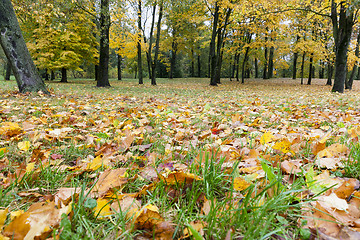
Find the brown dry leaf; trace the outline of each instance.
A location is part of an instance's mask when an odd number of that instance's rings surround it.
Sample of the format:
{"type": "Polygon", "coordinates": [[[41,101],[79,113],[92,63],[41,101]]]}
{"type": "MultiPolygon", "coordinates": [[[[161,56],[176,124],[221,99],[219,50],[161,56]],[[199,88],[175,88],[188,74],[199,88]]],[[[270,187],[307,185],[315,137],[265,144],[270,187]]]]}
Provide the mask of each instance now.
{"type": "Polygon", "coordinates": [[[54,196],[55,205],[57,205],[57,206],[61,203],[65,204],[63,205],[67,205],[71,202],[73,194],[78,194],[82,191],[81,190],[80,188],[60,188],[54,196]]]}
{"type": "Polygon", "coordinates": [[[111,204],[111,208],[115,211],[118,212],[122,211],[120,212],[126,213],[127,220],[128,219],[132,217],[132,216],[138,212],[141,207],[141,202],[135,198],[131,196],[125,196],[124,198],[120,197],[111,204]]]}
{"type": "Polygon", "coordinates": [[[128,170],[124,168],[120,168],[118,169],[113,169],[115,170],[109,169],[105,170],[99,177],[97,182],[94,187],[92,191],[96,193],[100,196],[102,196],[107,193],[110,189],[117,188],[125,184],[128,180],[126,172],[128,170]]]}
{"type": "MultiPolygon", "coordinates": [[[[201,221],[192,221],[194,222],[190,222],[189,225],[191,225],[202,237],[204,234],[204,230],[202,230],[206,227],[206,223],[205,223],[201,221]]],[[[183,237],[182,235],[181,239],[184,239],[188,238],[193,235],[191,231],[187,228],[186,227],[183,231],[183,237]]]]}
{"type": "Polygon", "coordinates": [[[312,153],[315,155],[319,154],[318,153],[326,148],[326,143],[324,143],[316,142],[312,144],[312,153]]]}
{"type": "Polygon", "coordinates": [[[352,178],[351,179],[345,180],[342,184],[341,186],[334,190],[334,192],[339,198],[344,199],[348,199],[353,192],[357,189],[359,188],[359,184],[360,184],[359,180],[352,178]]]}
{"type": "Polygon", "coordinates": [[[339,167],[337,166],[342,166],[341,160],[338,158],[331,157],[327,158],[323,157],[324,158],[317,158],[315,162],[316,164],[319,168],[333,169],[337,169],[339,167]]]}
{"type": "Polygon", "coordinates": [[[340,228],[333,217],[329,216],[329,214],[317,201],[312,215],[310,218],[311,220],[310,227],[314,229],[318,229],[324,233],[330,236],[335,237],[339,234],[340,230],[340,228]]]}
{"type": "Polygon", "coordinates": [[[134,219],[135,229],[145,229],[152,230],[155,226],[164,221],[163,217],[159,214],[159,210],[155,205],[149,204],[136,213],[135,220],[134,219]]]}
{"type": "Polygon", "coordinates": [[[56,208],[54,201],[49,203],[38,203],[34,204],[24,213],[19,216],[14,218],[4,229],[3,234],[8,237],[15,239],[26,239],[28,240],[36,238],[39,239],[43,239],[51,232],[53,227],[57,226],[61,220],[62,213],[69,214],[71,210],[71,205],[63,206],[60,209],[56,208]]]}
{"type": "Polygon", "coordinates": [[[325,157],[330,158],[339,154],[344,153],[348,151],[348,149],[345,145],[337,143],[333,144],[323,150],[319,152],[318,152],[317,156],[318,158],[322,158],[325,157]]]}
{"type": "Polygon", "coordinates": [[[286,173],[289,174],[301,173],[303,171],[300,168],[300,162],[296,160],[292,160],[290,161],[286,160],[281,162],[281,170],[286,173]]]}

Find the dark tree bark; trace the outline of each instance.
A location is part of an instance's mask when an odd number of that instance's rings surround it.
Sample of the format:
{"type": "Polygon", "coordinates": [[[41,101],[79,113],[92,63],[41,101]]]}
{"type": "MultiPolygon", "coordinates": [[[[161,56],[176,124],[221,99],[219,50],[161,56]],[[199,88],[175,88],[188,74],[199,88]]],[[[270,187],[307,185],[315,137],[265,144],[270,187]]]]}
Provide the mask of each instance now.
{"type": "Polygon", "coordinates": [[[269,79],[273,77],[274,67],[274,50],[275,50],[273,46],[270,47],[269,56],[268,70],[268,74],[267,79],[269,79]]]}
{"type": "Polygon", "coordinates": [[[325,70],[325,62],[321,60],[320,61],[319,76],[320,79],[323,79],[324,78],[325,70]]]}
{"type": "Polygon", "coordinates": [[[194,50],[192,47],[191,52],[191,77],[195,77],[195,61],[194,54],[194,50]]]}
{"type": "Polygon", "coordinates": [[[304,52],[302,57],[301,72],[301,85],[303,85],[304,71],[305,60],[306,52],[304,52]]]}
{"type": "Polygon", "coordinates": [[[48,94],[49,93],[46,87],[37,70],[28,50],[21,32],[21,30],[12,5],[11,0],[2,0],[0,3],[0,43],[8,60],[11,64],[12,69],[18,85],[19,91],[23,93],[28,92],[34,92],[41,91],[48,94]]]}
{"type": "MultiPolygon", "coordinates": [[[[266,44],[264,51],[264,58],[265,56],[264,63],[263,78],[263,79],[267,79],[268,75],[268,48],[266,44]]],[[[267,45],[267,39],[269,38],[265,37],[265,41],[267,45]]]]}
{"type": "Polygon", "coordinates": [[[331,86],[332,84],[332,78],[334,69],[333,65],[329,62],[328,61],[327,70],[327,81],[326,85],[327,85],[331,86]]]}
{"type": "Polygon", "coordinates": [[[61,71],[61,81],[59,82],[67,83],[68,82],[67,77],[67,69],[66,68],[62,68],[61,71]]]}
{"type": "Polygon", "coordinates": [[[141,23],[142,13],[141,0],[138,0],[138,34],[137,51],[138,58],[137,61],[137,66],[138,74],[139,84],[143,84],[142,59],[141,39],[141,32],[142,27],[141,23]]]}
{"type": "MultiPolygon", "coordinates": [[[[151,68],[152,64],[152,53],[153,37],[154,27],[155,23],[156,9],[157,6],[156,1],[153,6],[153,10],[151,26],[150,30],[149,43],[148,51],[146,53],[147,58],[147,62],[149,77],[150,81],[152,78],[152,72],[151,68]]],[[[145,34],[144,36],[144,40],[146,41],[145,34]]],[[[141,28],[141,25],[140,26],[141,28]]]]}
{"type": "Polygon", "coordinates": [[[258,78],[259,77],[259,73],[258,60],[256,57],[254,61],[255,69],[255,78],[258,78]]]}
{"type": "Polygon", "coordinates": [[[110,87],[109,78],[108,67],[109,69],[109,35],[110,21],[109,4],[109,0],[101,0],[100,26],[100,51],[99,63],[97,87],[110,87]]]}
{"type": "MultiPolygon", "coordinates": [[[[176,65],[177,49],[177,45],[178,45],[175,38],[176,32],[174,29],[173,34],[172,47],[171,51],[170,68],[170,74],[169,78],[172,79],[174,78],[175,67],[176,65]]],[[[193,78],[194,74],[194,67],[193,52],[193,48],[192,50],[192,58],[191,56],[192,62],[191,75],[193,78]]]]}
{"type": "Polygon", "coordinates": [[[197,60],[198,74],[199,79],[201,76],[201,59],[200,50],[197,57],[197,60]]]}
{"type": "Polygon", "coordinates": [[[357,76],[356,79],[359,80],[360,80],[360,68],[358,68],[357,76]]]}
{"type": "Polygon", "coordinates": [[[52,69],[50,79],[53,80],[55,80],[55,73],[52,69]]]}
{"type": "MultiPolygon", "coordinates": [[[[246,47],[245,53],[242,65],[242,79],[241,83],[244,84],[245,82],[245,77],[246,65],[248,61],[250,49],[250,47],[246,47]]],[[[248,45],[251,41],[252,34],[246,34],[246,43],[248,43],[248,45]]]]}
{"type": "MultiPolygon", "coordinates": [[[[350,90],[352,89],[353,81],[355,77],[355,73],[357,72],[358,68],[358,63],[355,63],[355,64],[352,70],[349,78],[345,83],[345,89],[349,89],[350,90]]],[[[359,57],[360,40],[360,31],[357,36],[357,40],[355,52],[355,56],[358,57],[359,57]]]]}
{"type": "Polygon", "coordinates": [[[335,56],[336,54],[335,63],[335,73],[334,84],[331,92],[335,92],[344,93],[344,86],[346,78],[347,72],[347,65],[348,49],[350,42],[353,27],[355,19],[354,18],[354,8],[348,7],[345,5],[348,4],[344,1],[340,1],[340,9],[338,13],[337,8],[337,3],[333,0],[331,2],[331,18],[333,26],[333,34],[335,42],[335,56]]]}
{"type": "Polygon", "coordinates": [[[163,13],[163,4],[161,1],[160,6],[158,20],[157,26],[156,41],[155,46],[154,59],[152,65],[152,72],[151,85],[156,85],[156,70],[158,58],[160,42],[161,24],[162,17],[163,13]]]}
{"type": "Polygon", "coordinates": [[[233,59],[232,65],[231,66],[230,81],[233,81],[231,80],[235,77],[235,73],[236,61],[237,53],[235,53],[233,59]]]}
{"type": "Polygon", "coordinates": [[[9,81],[10,79],[11,74],[12,70],[11,68],[11,64],[8,60],[6,66],[5,79],[5,80],[9,81]]]}
{"type": "Polygon", "coordinates": [[[309,70],[308,80],[307,85],[311,85],[311,83],[313,75],[313,53],[311,53],[310,61],[309,70]]]}
{"type": "Polygon", "coordinates": [[[240,61],[240,55],[238,52],[236,62],[236,81],[239,81],[239,75],[240,61]]]}
{"type": "Polygon", "coordinates": [[[215,76],[217,62],[216,49],[216,38],[218,29],[219,13],[220,7],[219,9],[218,1],[216,1],[215,4],[213,19],[212,32],[211,40],[210,45],[209,59],[210,75],[210,85],[213,86],[217,86],[217,82],[215,76]]]}
{"type": "MultiPolygon", "coordinates": [[[[298,52],[296,51],[294,52],[293,65],[293,73],[292,78],[295,79],[297,78],[297,66],[298,52]]],[[[296,39],[296,43],[300,40],[300,36],[298,35],[296,39]]]]}
{"type": "Polygon", "coordinates": [[[117,67],[118,73],[117,71],[118,75],[117,73],[118,80],[122,80],[122,57],[119,53],[117,56],[118,60],[117,63],[117,67]]]}

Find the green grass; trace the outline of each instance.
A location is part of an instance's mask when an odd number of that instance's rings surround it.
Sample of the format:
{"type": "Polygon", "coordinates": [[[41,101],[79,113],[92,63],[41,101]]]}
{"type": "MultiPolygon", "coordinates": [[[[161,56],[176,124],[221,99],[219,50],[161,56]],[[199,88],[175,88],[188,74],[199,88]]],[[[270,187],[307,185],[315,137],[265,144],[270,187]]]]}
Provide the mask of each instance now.
{"type": "MultiPolygon", "coordinates": [[[[40,188],[39,193],[50,197],[61,187],[80,187],[82,192],[72,197],[72,212],[70,217],[63,215],[59,228],[54,229],[51,235],[63,239],[133,239],[144,235],[145,229],[130,230],[133,219],[126,217],[126,212],[118,212],[106,218],[95,215],[96,198],[87,191],[93,188],[100,174],[107,169],[126,168],[128,182],[114,191],[118,194],[136,193],[153,182],[155,187],[138,197],[143,206],[151,204],[159,207],[159,214],[174,226],[173,239],[182,238],[187,228],[193,234],[186,239],[225,239],[230,231],[232,239],[308,239],[310,231],[301,227],[307,222],[302,218],[303,204],[316,200],[311,195],[303,199],[298,196],[307,188],[305,172],[313,169],[315,175],[323,171],[308,163],[313,162],[312,143],[318,139],[309,134],[324,127],[331,127],[335,135],[326,141],[327,146],[334,143],[349,143],[349,136],[336,132],[341,128],[350,128],[357,123],[355,119],[337,123],[340,114],[352,114],[346,108],[356,106],[356,92],[341,96],[328,94],[329,88],[318,83],[312,87],[296,85],[291,80],[280,87],[273,83],[252,80],[243,85],[225,80],[218,88],[209,87],[209,79],[158,79],[158,86],[151,86],[147,79],[144,85],[138,85],[136,79],[110,80],[112,88],[97,88],[94,81],[89,79],[70,79],[68,84],[51,81],[46,83],[52,90],[52,96],[46,97],[35,94],[17,96],[15,81],[0,81],[0,102],[9,109],[0,108],[1,122],[31,122],[35,129],[12,138],[1,138],[0,147],[7,151],[0,151],[0,162],[10,162],[1,166],[0,177],[5,179],[17,170],[21,162],[28,164],[34,149],[38,148],[47,153],[46,159],[36,161],[36,168],[8,186],[0,186],[0,207],[13,211],[21,209],[26,211],[30,205],[39,200],[19,196],[18,193],[40,188]],[[274,151],[270,142],[266,147],[260,146],[260,137],[268,130],[272,130],[280,140],[286,137],[293,139],[300,138],[303,144],[293,156],[274,151]],[[179,181],[175,184],[168,184],[162,178],[152,182],[139,176],[147,166],[153,167],[162,177],[180,168],[200,178],[189,183],[179,181]],[[301,168],[305,171],[294,176],[283,172],[279,167],[264,160],[266,155],[277,156],[280,161],[298,159],[307,160],[301,168]],[[106,155],[110,160],[109,166],[102,166],[94,171],[85,170],[79,173],[68,168],[82,164],[97,154],[106,155]],[[121,145],[128,129],[138,131],[130,149],[124,150],[121,145]],[[69,127],[74,130],[65,136],[53,139],[48,136],[49,130],[69,127]],[[241,191],[234,189],[234,180],[237,176],[249,179],[250,187],[241,191]],[[266,176],[255,179],[255,173],[245,173],[238,170],[253,166],[255,161],[266,176]],[[30,151],[20,152],[17,144],[21,141],[31,141],[30,151]],[[228,126],[231,130],[230,134],[222,136],[222,131],[216,132],[221,124],[228,126]],[[247,152],[256,150],[261,154],[254,159],[248,160],[247,152]],[[242,120],[237,123],[231,121],[231,117],[237,113],[241,114],[242,120]],[[320,113],[334,111],[334,119],[322,117],[320,113]],[[191,226],[195,222],[203,224],[203,229],[199,231],[191,226]],[[147,144],[152,145],[143,151],[132,147],[147,144]],[[210,136],[201,138],[201,134],[210,130],[210,136]],[[262,118],[261,124],[253,124],[256,118],[262,118]],[[220,151],[225,147],[231,148],[227,154],[220,151]],[[208,212],[204,213],[204,204],[209,204],[208,212]],[[175,134],[185,132],[184,136],[175,134]],[[337,112],[339,104],[342,110],[337,112]]],[[[337,169],[333,174],[360,179],[360,148],[358,144],[350,145],[351,153],[343,169],[337,169]]],[[[109,204],[117,200],[111,199],[109,204]]]]}

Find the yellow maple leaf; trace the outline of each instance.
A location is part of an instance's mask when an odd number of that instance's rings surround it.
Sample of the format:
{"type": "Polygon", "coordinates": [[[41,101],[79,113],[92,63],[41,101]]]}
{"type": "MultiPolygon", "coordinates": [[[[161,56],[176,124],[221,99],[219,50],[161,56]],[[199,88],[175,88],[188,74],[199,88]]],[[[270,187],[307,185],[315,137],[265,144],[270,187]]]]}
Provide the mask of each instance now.
{"type": "Polygon", "coordinates": [[[100,197],[97,201],[97,205],[94,209],[95,213],[95,216],[98,216],[100,219],[108,217],[113,214],[110,208],[110,205],[108,200],[101,198],[100,197]]]}
{"type": "Polygon", "coordinates": [[[2,135],[8,137],[12,137],[18,135],[22,133],[22,128],[16,123],[8,122],[4,122],[0,128],[0,135],[2,135]]]}
{"type": "Polygon", "coordinates": [[[2,228],[6,220],[8,212],[8,211],[7,207],[5,210],[0,210],[0,228],[2,228]]]}
{"type": "Polygon", "coordinates": [[[18,148],[22,151],[28,151],[30,147],[30,142],[28,141],[22,141],[24,142],[19,142],[18,144],[18,148]]]}
{"type": "Polygon", "coordinates": [[[247,189],[250,185],[250,183],[249,183],[241,177],[236,177],[234,180],[234,189],[238,191],[241,191],[247,189]]]}
{"type": "Polygon", "coordinates": [[[35,162],[30,162],[32,163],[28,163],[26,167],[26,172],[28,173],[32,171],[35,167],[35,162]]]}
{"type": "Polygon", "coordinates": [[[266,131],[268,132],[265,132],[262,136],[260,140],[260,143],[263,145],[270,142],[274,140],[274,136],[270,131],[266,131]]]}
{"type": "Polygon", "coordinates": [[[291,145],[291,142],[289,140],[285,139],[279,142],[276,142],[274,146],[273,147],[274,150],[278,150],[282,152],[283,153],[287,153],[289,152],[293,154],[295,153],[290,149],[291,145]]]}

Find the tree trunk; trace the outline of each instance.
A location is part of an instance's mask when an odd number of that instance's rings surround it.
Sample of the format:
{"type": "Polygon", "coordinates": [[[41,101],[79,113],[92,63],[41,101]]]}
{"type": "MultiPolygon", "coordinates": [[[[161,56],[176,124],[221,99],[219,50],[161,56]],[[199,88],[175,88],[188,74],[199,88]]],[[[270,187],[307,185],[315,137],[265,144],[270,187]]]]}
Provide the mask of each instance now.
{"type": "MultiPolygon", "coordinates": [[[[268,75],[268,69],[267,71],[268,67],[268,48],[269,47],[265,46],[264,55],[265,59],[264,60],[264,66],[263,75],[263,79],[267,79],[268,75]]],[[[267,45],[267,39],[269,38],[265,37],[265,41],[267,45]]]]}
{"type": "Polygon", "coordinates": [[[118,75],[117,73],[118,77],[118,80],[122,80],[122,56],[119,54],[117,55],[118,59],[117,65],[118,75]]]}
{"type": "Polygon", "coordinates": [[[62,68],[61,71],[61,81],[59,82],[66,83],[68,82],[67,77],[67,70],[64,68],[62,68]]]}
{"type": "Polygon", "coordinates": [[[345,1],[340,1],[340,10],[338,15],[337,8],[338,4],[333,0],[331,2],[331,16],[333,27],[333,34],[335,42],[335,73],[334,84],[331,92],[335,92],[344,93],[344,86],[346,78],[347,70],[347,65],[348,49],[350,42],[353,27],[354,23],[354,9],[350,9],[350,7],[347,7],[345,1]]]}
{"type": "Polygon", "coordinates": [[[235,73],[236,61],[237,53],[235,53],[233,59],[232,65],[231,66],[230,81],[232,81],[233,77],[234,79],[235,73]]]}
{"type": "Polygon", "coordinates": [[[139,84],[143,84],[142,59],[141,39],[141,32],[142,28],[141,21],[142,15],[141,0],[138,0],[138,27],[137,52],[137,64],[138,76],[139,84]]]}
{"type": "Polygon", "coordinates": [[[240,60],[240,54],[241,53],[237,54],[236,65],[236,81],[239,81],[239,74],[240,60]]]}
{"type": "Polygon", "coordinates": [[[326,85],[327,85],[331,86],[332,84],[332,78],[334,69],[333,65],[329,62],[327,68],[328,68],[327,73],[328,74],[327,77],[327,81],[326,85]]]}
{"type": "Polygon", "coordinates": [[[98,71],[99,75],[98,76],[97,87],[110,87],[109,78],[108,67],[109,69],[109,35],[110,21],[109,4],[109,0],[101,0],[100,26],[100,48],[99,67],[98,71]]]}
{"type": "Polygon", "coordinates": [[[274,67],[274,47],[272,47],[274,46],[270,47],[269,59],[268,70],[268,75],[267,79],[269,79],[273,77],[274,67]]]}
{"type": "Polygon", "coordinates": [[[301,85],[303,85],[304,71],[305,60],[306,52],[304,52],[302,58],[301,73],[301,85]]]}
{"type": "Polygon", "coordinates": [[[6,66],[5,80],[9,81],[10,79],[11,74],[12,70],[11,69],[11,64],[8,60],[6,66]]]}
{"type": "Polygon", "coordinates": [[[243,84],[245,83],[244,79],[245,81],[245,73],[246,69],[244,68],[246,68],[246,64],[248,60],[249,50],[250,52],[250,47],[247,47],[245,53],[242,65],[242,79],[241,83],[243,84]]]}
{"type": "Polygon", "coordinates": [[[309,70],[308,80],[307,85],[311,85],[311,83],[313,75],[313,53],[311,53],[310,61],[309,70]]]}
{"type": "Polygon", "coordinates": [[[213,86],[217,86],[217,82],[215,77],[216,65],[217,60],[216,57],[216,44],[215,46],[216,41],[216,37],[218,29],[219,13],[219,8],[218,1],[216,1],[215,4],[214,15],[213,20],[212,33],[210,45],[209,60],[210,58],[209,64],[210,62],[210,85],[213,86]]]}
{"type": "Polygon", "coordinates": [[[51,78],[51,80],[55,80],[55,73],[52,69],[51,72],[50,80],[51,78]]]}
{"type": "Polygon", "coordinates": [[[19,91],[23,93],[28,92],[34,92],[41,91],[47,94],[49,93],[35,66],[35,65],[28,50],[21,32],[21,30],[15,14],[11,0],[2,0],[0,3],[0,43],[8,60],[11,64],[12,69],[18,85],[19,91]]]}
{"type": "Polygon", "coordinates": [[[201,56],[199,51],[197,58],[197,62],[198,72],[198,76],[200,79],[201,75],[201,56]]]}
{"type": "MultiPolygon", "coordinates": [[[[297,65],[298,53],[297,50],[294,54],[293,65],[293,73],[292,78],[295,79],[297,78],[297,65]]],[[[298,35],[297,34],[296,43],[300,40],[300,36],[298,35]]]]}
{"type": "MultiPolygon", "coordinates": [[[[174,78],[174,74],[176,65],[177,47],[177,43],[175,41],[175,32],[174,30],[173,36],[172,47],[171,51],[170,68],[170,74],[169,78],[172,79],[174,78]]],[[[193,52],[193,48],[192,51],[192,58],[191,56],[192,62],[191,75],[193,78],[194,68],[193,52]]]]}
{"type": "Polygon", "coordinates": [[[254,61],[255,69],[255,78],[256,80],[259,76],[258,61],[258,60],[256,57],[254,61]]]}
{"type": "MultiPolygon", "coordinates": [[[[151,26],[150,31],[149,42],[148,51],[146,52],[147,60],[148,69],[149,77],[150,81],[152,78],[152,72],[151,68],[152,64],[152,53],[153,35],[155,22],[156,10],[157,5],[156,2],[155,2],[153,6],[153,10],[151,26]]],[[[144,39],[146,39],[145,37],[144,35],[144,39]]],[[[140,26],[141,28],[141,25],[140,26]]]]}
{"type": "MultiPolygon", "coordinates": [[[[352,89],[353,81],[355,77],[355,73],[357,72],[358,68],[358,63],[357,61],[354,65],[349,78],[345,83],[345,89],[349,89],[350,90],[352,89]]],[[[359,55],[360,41],[360,31],[357,36],[357,40],[355,52],[355,55],[358,59],[359,55]]]]}
{"type": "Polygon", "coordinates": [[[158,19],[157,28],[156,39],[155,48],[154,59],[152,65],[152,74],[151,85],[156,85],[156,70],[158,58],[160,42],[161,24],[162,17],[163,13],[163,4],[161,1],[160,6],[158,19]]]}

